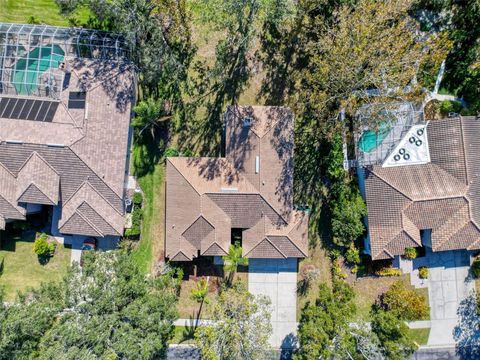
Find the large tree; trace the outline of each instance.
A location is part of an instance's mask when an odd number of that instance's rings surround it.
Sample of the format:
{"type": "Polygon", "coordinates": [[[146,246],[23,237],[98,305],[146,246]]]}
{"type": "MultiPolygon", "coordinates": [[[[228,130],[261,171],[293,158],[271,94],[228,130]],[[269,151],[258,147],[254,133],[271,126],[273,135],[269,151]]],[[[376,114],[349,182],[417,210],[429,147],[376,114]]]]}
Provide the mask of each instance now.
{"type": "Polygon", "coordinates": [[[353,303],[354,294],[352,289],[345,283],[339,280],[334,280],[333,289],[325,284],[320,285],[317,299],[311,303],[307,303],[302,310],[301,315],[298,332],[300,347],[295,357],[296,360],[302,360],[323,358],[327,359],[335,355],[340,357],[355,353],[355,342],[349,331],[349,324],[352,319],[355,312],[355,307],[353,303]]]}
{"type": "Polygon", "coordinates": [[[394,312],[381,310],[374,310],[372,313],[372,319],[371,326],[373,333],[375,333],[379,340],[384,358],[391,360],[400,360],[409,358],[417,348],[413,340],[409,335],[407,325],[401,320],[397,316],[394,312]]]}
{"type": "Polygon", "coordinates": [[[73,267],[62,284],[45,286],[40,289],[21,296],[15,303],[0,307],[0,359],[78,359],[118,358],[129,359],[154,359],[164,356],[167,346],[167,342],[173,335],[174,328],[173,322],[177,317],[176,305],[179,280],[173,277],[173,272],[155,278],[147,277],[138,270],[127,249],[112,252],[87,254],[83,268],[73,267]]]}
{"type": "Polygon", "coordinates": [[[184,0],[56,0],[64,14],[68,15],[79,8],[87,8],[91,15],[91,21],[84,25],[91,27],[118,32],[123,34],[130,52],[130,58],[136,64],[139,71],[140,91],[146,92],[145,97],[150,96],[159,97],[173,101],[173,105],[183,102],[181,96],[184,91],[190,63],[194,54],[195,49],[191,41],[191,36],[188,11],[184,0]]]}
{"type": "Polygon", "coordinates": [[[265,359],[265,352],[269,349],[268,341],[272,328],[270,321],[270,304],[268,299],[264,297],[257,297],[247,292],[243,283],[238,282],[231,288],[223,290],[214,304],[211,312],[214,323],[210,326],[203,326],[196,329],[195,336],[196,344],[201,349],[202,359],[211,360],[227,359],[231,360],[250,359],[265,359]]]}

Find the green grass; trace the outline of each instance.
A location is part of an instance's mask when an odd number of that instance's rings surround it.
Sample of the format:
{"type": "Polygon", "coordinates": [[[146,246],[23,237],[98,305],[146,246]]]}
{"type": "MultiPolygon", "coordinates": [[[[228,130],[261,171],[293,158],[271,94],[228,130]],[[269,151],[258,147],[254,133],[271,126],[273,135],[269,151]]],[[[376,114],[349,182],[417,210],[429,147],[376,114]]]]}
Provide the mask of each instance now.
{"type": "Polygon", "coordinates": [[[175,330],[173,339],[170,340],[170,344],[190,344],[194,343],[193,332],[194,332],[193,328],[182,326],[175,326],[175,330]]]}
{"type": "MultiPolygon", "coordinates": [[[[58,7],[54,0],[0,0],[0,22],[15,23],[28,23],[30,18],[34,16],[35,20],[43,24],[61,26],[68,26],[69,22],[67,18],[61,15],[58,7]]],[[[77,12],[74,17],[81,23],[86,22],[89,16],[88,11],[83,9],[77,12]]]]}
{"type": "Polygon", "coordinates": [[[18,291],[24,291],[31,287],[37,287],[43,282],[59,281],[65,275],[70,264],[70,260],[71,250],[66,248],[62,245],[58,244],[55,254],[46,265],[41,265],[33,251],[33,235],[23,239],[18,236],[12,236],[7,232],[3,232],[2,237],[0,251],[0,257],[4,257],[4,266],[3,273],[0,277],[0,286],[3,286],[5,290],[6,301],[13,301],[18,291]]]}
{"type": "Polygon", "coordinates": [[[164,257],[164,228],[165,206],[165,188],[164,183],[165,169],[165,165],[162,163],[156,165],[153,173],[148,174],[138,179],[141,187],[144,193],[144,210],[142,228],[142,234],[138,246],[134,252],[134,260],[142,271],[149,272],[153,264],[154,259],[159,259],[164,257]]]}
{"type": "MultiPolygon", "coordinates": [[[[370,312],[374,303],[378,300],[380,295],[387,291],[390,286],[397,281],[400,280],[404,281],[408,288],[413,288],[410,284],[410,275],[403,275],[399,277],[391,276],[393,277],[370,277],[360,278],[352,285],[355,292],[355,302],[357,309],[357,316],[362,319],[369,321],[370,319],[370,312]]],[[[415,289],[415,292],[422,294],[425,298],[428,305],[428,288],[423,288],[421,289],[415,289]]],[[[428,316],[424,319],[417,319],[420,320],[427,320],[431,317],[428,312],[428,316]]]]}
{"type": "Polygon", "coordinates": [[[409,329],[409,332],[412,339],[419,345],[425,345],[427,344],[430,331],[430,328],[420,328],[418,329],[409,329]]]}

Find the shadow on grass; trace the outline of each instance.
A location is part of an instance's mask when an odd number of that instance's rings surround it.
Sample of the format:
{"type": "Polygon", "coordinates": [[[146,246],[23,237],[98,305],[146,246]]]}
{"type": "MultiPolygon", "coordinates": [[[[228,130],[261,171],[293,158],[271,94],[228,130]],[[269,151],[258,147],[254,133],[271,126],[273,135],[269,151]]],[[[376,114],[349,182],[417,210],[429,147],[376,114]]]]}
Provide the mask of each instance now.
{"type": "Polygon", "coordinates": [[[136,176],[141,177],[154,172],[155,167],[160,161],[163,155],[169,140],[169,124],[162,124],[161,126],[154,128],[153,133],[139,138],[136,134],[134,137],[134,141],[132,155],[132,160],[133,172],[136,176]]]}
{"type": "Polygon", "coordinates": [[[38,255],[37,258],[38,256],[38,261],[40,265],[44,266],[48,264],[52,256],[50,256],[38,255]]]}

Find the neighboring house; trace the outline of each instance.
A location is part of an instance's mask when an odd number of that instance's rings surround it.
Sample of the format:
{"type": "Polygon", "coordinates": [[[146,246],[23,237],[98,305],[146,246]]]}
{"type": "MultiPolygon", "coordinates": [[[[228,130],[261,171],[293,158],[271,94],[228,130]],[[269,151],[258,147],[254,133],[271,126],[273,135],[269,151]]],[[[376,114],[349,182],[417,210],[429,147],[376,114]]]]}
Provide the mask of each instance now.
{"type": "Polygon", "coordinates": [[[295,209],[293,205],[293,114],[289,109],[281,107],[247,106],[242,107],[230,106],[225,115],[225,157],[211,158],[194,158],[176,157],[167,159],[166,204],[166,257],[173,261],[190,261],[199,256],[223,256],[227,254],[230,246],[236,237],[240,237],[244,256],[251,258],[302,258],[308,256],[308,217],[306,213],[295,209]]]}
{"type": "Polygon", "coordinates": [[[134,72],[126,57],[119,37],[106,33],[69,28],[34,25],[0,24],[0,229],[4,229],[7,222],[13,220],[25,220],[28,212],[53,207],[52,233],[59,233],[99,237],[123,235],[124,226],[124,186],[127,169],[127,159],[131,102],[133,98],[134,72]]]}
{"type": "Polygon", "coordinates": [[[413,125],[402,137],[381,164],[367,166],[360,170],[360,183],[365,193],[368,212],[368,229],[367,248],[374,260],[393,258],[397,255],[403,255],[406,247],[428,246],[434,251],[441,251],[461,249],[474,250],[480,249],[480,120],[473,117],[460,117],[431,121],[426,123],[413,125]]]}

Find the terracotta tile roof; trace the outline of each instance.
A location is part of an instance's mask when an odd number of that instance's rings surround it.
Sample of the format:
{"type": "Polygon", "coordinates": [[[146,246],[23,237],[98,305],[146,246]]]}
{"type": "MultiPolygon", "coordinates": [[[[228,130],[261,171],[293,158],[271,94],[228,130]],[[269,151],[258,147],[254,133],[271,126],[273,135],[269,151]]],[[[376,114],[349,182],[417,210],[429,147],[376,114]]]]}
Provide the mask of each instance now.
{"type": "Polygon", "coordinates": [[[280,258],[293,257],[305,257],[308,253],[308,217],[305,213],[293,210],[293,115],[289,109],[278,107],[230,107],[225,114],[226,136],[226,156],[222,158],[167,158],[166,207],[166,257],[173,261],[187,261],[199,255],[226,255],[231,243],[231,228],[242,229],[242,246],[244,255],[248,257],[265,257],[270,246],[269,258],[275,252],[280,258]]]}
{"type": "Polygon", "coordinates": [[[373,259],[383,259],[403,254],[406,246],[421,246],[420,230],[431,229],[432,251],[439,251],[457,249],[480,249],[480,243],[480,179],[480,120],[470,117],[431,121],[427,126],[427,132],[431,160],[430,164],[389,167],[374,166],[365,169],[365,181],[371,254],[373,259]]]}
{"type": "MultiPolygon", "coordinates": [[[[103,236],[110,235],[119,235],[123,233],[123,209],[124,185],[127,168],[127,157],[130,114],[133,97],[134,73],[132,66],[122,61],[111,60],[65,59],[72,71],[65,75],[64,86],[51,122],[0,118],[0,217],[7,219],[24,219],[25,209],[22,203],[35,203],[61,206],[61,231],[68,234],[103,236]],[[85,91],[85,107],[75,108],[69,105],[69,95],[85,91]]],[[[1,97],[33,99],[24,96],[0,95],[1,97]]],[[[34,98],[43,102],[52,99],[34,98]]]]}

